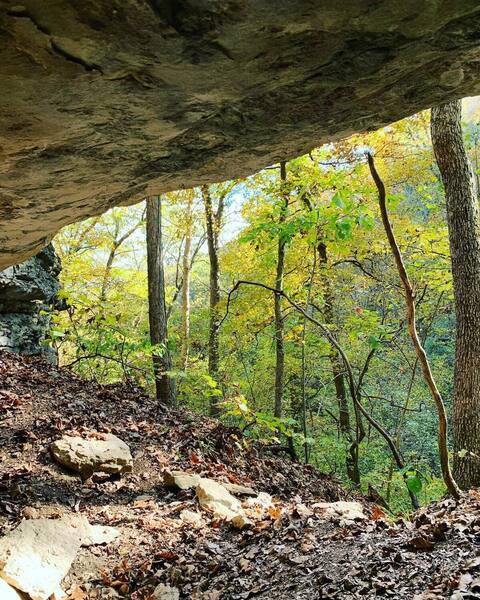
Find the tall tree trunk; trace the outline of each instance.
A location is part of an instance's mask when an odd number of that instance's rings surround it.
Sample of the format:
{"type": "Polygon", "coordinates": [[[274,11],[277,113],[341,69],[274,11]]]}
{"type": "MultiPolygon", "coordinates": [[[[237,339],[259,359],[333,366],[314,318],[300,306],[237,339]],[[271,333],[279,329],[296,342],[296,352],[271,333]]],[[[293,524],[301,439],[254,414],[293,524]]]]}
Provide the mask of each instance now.
{"type": "Polygon", "coordinates": [[[454,477],[462,489],[480,485],[480,216],[475,181],[463,142],[461,126],[461,101],[455,101],[433,108],[431,112],[431,131],[434,151],[445,189],[456,315],[456,350],[454,384],[453,427],[454,449],[454,477]]]}
{"type": "Polygon", "coordinates": [[[190,193],[187,198],[187,214],[186,218],[185,241],[183,251],[183,266],[182,305],[182,339],[181,366],[183,370],[187,370],[189,354],[190,320],[190,283],[191,261],[192,225],[192,199],[190,193]]]}
{"type": "MultiPolygon", "coordinates": [[[[281,305],[281,296],[275,293],[274,300],[276,362],[275,375],[275,394],[274,415],[278,418],[282,418],[283,406],[284,366],[285,361],[284,338],[284,318],[281,305]]],[[[278,290],[283,290],[283,285],[285,258],[286,243],[282,232],[280,232],[278,242],[275,287],[278,290]]],[[[282,202],[279,218],[280,227],[286,221],[288,206],[288,196],[285,191],[286,173],[286,162],[281,162],[280,167],[280,171],[282,202]]]]}
{"type": "MultiPolygon", "coordinates": [[[[207,239],[210,268],[209,290],[210,300],[209,334],[208,351],[208,366],[209,374],[214,380],[218,382],[219,374],[219,335],[220,317],[218,307],[220,299],[220,294],[219,277],[220,273],[218,251],[218,243],[219,231],[221,223],[221,216],[223,208],[223,200],[220,196],[218,207],[216,213],[214,210],[209,186],[205,185],[201,187],[205,207],[207,239]]],[[[210,404],[210,415],[217,418],[220,414],[220,410],[215,396],[212,396],[210,404]]]]}
{"type": "MultiPolygon", "coordinates": [[[[332,346],[329,353],[339,412],[339,425],[340,433],[349,446],[346,456],[346,468],[349,479],[356,485],[360,485],[360,475],[358,463],[358,442],[353,438],[350,419],[350,414],[342,360],[335,348],[332,346]]],[[[334,298],[333,293],[329,279],[325,272],[328,261],[326,244],[320,240],[317,244],[317,248],[320,266],[323,267],[322,277],[324,300],[324,314],[326,322],[331,326],[334,322],[334,298]]],[[[333,331],[331,335],[336,335],[333,331]]]]}
{"type": "Polygon", "coordinates": [[[168,335],[167,328],[167,318],[165,300],[165,285],[163,261],[161,209],[161,197],[151,197],[146,200],[146,233],[148,276],[149,321],[150,329],[150,337],[152,345],[162,347],[160,352],[154,351],[152,358],[155,379],[157,399],[167,405],[174,405],[176,401],[176,392],[174,380],[167,374],[172,368],[171,356],[167,346],[168,335]]]}

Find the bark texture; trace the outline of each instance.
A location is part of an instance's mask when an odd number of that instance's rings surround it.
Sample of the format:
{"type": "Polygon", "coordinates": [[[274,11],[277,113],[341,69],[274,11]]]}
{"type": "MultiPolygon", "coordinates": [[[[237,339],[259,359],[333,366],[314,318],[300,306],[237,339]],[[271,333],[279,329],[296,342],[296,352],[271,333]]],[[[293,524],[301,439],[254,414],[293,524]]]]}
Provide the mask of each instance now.
{"type": "Polygon", "coordinates": [[[455,301],[456,323],[456,351],[454,381],[453,427],[454,447],[454,475],[460,486],[464,489],[480,485],[480,213],[475,180],[463,142],[461,126],[461,101],[447,103],[432,109],[431,120],[432,143],[445,190],[455,301]]]}
{"type": "MultiPolygon", "coordinates": [[[[219,376],[219,335],[220,317],[218,305],[220,301],[220,282],[219,284],[220,271],[218,251],[218,238],[220,230],[223,212],[225,198],[222,193],[219,196],[217,210],[215,211],[213,205],[211,192],[208,186],[202,186],[202,194],[204,199],[206,223],[208,251],[210,265],[209,288],[210,307],[209,324],[208,357],[208,362],[209,374],[214,380],[218,382],[219,376]]],[[[210,405],[210,414],[215,417],[219,416],[220,412],[218,405],[218,399],[213,395],[210,405]]]]}
{"type": "Polygon", "coordinates": [[[264,167],[302,154],[321,143],[380,126],[446,100],[474,94],[480,89],[478,74],[478,32],[480,28],[479,0],[346,0],[342,2],[294,0],[112,0],[0,0],[0,22],[0,269],[19,262],[41,249],[57,230],[69,223],[104,212],[113,205],[133,203],[149,195],[244,176],[264,167]]]}
{"type": "Polygon", "coordinates": [[[157,399],[167,405],[174,405],[176,400],[175,384],[172,378],[166,373],[172,369],[171,356],[167,346],[168,335],[167,326],[167,317],[165,299],[165,285],[163,261],[162,238],[161,203],[161,197],[151,197],[146,200],[146,229],[147,251],[149,315],[150,337],[152,345],[161,347],[159,351],[155,351],[152,357],[157,399]]]}

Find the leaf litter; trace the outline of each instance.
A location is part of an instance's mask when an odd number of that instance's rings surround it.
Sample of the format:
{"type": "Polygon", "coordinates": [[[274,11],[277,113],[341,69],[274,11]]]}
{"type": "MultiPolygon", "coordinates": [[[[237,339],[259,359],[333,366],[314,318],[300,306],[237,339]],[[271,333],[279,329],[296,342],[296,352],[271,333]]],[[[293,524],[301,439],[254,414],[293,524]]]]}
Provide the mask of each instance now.
{"type": "Polygon", "coordinates": [[[54,367],[39,359],[20,357],[0,351],[0,534],[5,534],[25,518],[59,517],[69,513],[82,513],[92,522],[118,527],[122,534],[110,544],[82,549],[62,585],[71,600],[126,598],[133,600],[168,600],[172,598],[211,600],[272,599],[282,597],[297,599],[324,599],[389,598],[423,600],[480,598],[480,493],[472,491],[458,502],[448,498],[417,511],[410,519],[387,520],[381,508],[347,492],[333,478],[268,452],[259,442],[243,446],[239,430],[187,411],[167,409],[148,397],[142,389],[120,385],[102,385],[80,379],[67,370],[54,367]],[[130,445],[134,458],[134,472],[102,482],[84,481],[51,462],[48,445],[63,434],[88,435],[92,431],[115,434],[130,445]],[[175,491],[163,484],[163,472],[180,470],[223,483],[252,488],[264,494],[264,503],[242,498],[252,524],[238,530],[198,506],[194,489],[175,491]],[[338,512],[325,510],[324,503],[355,500],[363,504],[366,519],[346,519],[338,512]]]}

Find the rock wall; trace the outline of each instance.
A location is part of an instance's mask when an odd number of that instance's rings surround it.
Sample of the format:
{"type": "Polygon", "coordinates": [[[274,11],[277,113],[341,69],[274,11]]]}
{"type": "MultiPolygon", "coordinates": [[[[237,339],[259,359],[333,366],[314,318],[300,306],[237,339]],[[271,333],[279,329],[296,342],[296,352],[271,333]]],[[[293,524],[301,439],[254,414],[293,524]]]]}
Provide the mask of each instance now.
{"type": "Polygon", "coordinates": [[[385,124],[444,101],[480,92],[480,3],[476,0],[196,0],[0,0],[0,268],[20,262],[46,245],[59,228],[77,220],[103,212],[114,205],[136,202],[146,195],[246,175],[275,162],[297,156],[326,141],[385,124]]]}
{"type": "Polygon", "coordinates": [[[8,268],[0,273],[0,347],[21,354],[45,354],[50,361],[55,361],[55,355],[52,349],[42,343],[48,333],[50,322],[50,317],[48,313],[60,288],[58,278],[61,268],[60,261],[51,244],[35,256],[16,266],[8,268]]]}

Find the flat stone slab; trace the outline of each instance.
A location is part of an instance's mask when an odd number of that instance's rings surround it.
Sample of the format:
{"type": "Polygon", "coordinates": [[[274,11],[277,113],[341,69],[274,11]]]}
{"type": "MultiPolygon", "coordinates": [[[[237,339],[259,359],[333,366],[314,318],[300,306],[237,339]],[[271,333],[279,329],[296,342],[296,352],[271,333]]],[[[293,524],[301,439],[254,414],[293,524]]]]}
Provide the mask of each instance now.
{"type": "Polygon", "coordinates": [[[109,475],[132,471],[133,465],[133,459],[128,445],[116,436],[112,434],[98,434],[98,437],[83,438],[78,436],[64,436],[51,444],[50,449],[53,458],[61,465],[81,474],[84,479],[94,475],[109,475]]]}
{"type": "MultiPolygon", "coordinates": [[[[69,515],[59,519],[36,519],[23,521],[19,526],[0,540],[0,578],[13,587],[26,593],[31,600],[48,600],[53,593],[57,597],[61,597],[60,584],[68,572],[81,546],[87,546],[111,542],[119,533],[117,529],[100,525],[91,525],[85,517],[80,515],[69,515]]],[[[0,592],[0,600],[4,600],[4,596],[0,592]]],[[[5,600],[9,597],[5,595],[5,600]]]]}
{"type": "MultiPolygon", "coordinates": [[[[178,470],[173,471],[165,471],[163,475],[165,485],[172,488],[176,488],[181,490],[192,489],[196,488],[199,483],[204,480],[213,481],[207,478],[204,478],[197,474],[178,470]]],[[[222,482],[221,485],[233,495],[246,496],[255,496],[258,494],[250,487],[228,482],[222,482]]]]}
{"type": "Polygon", "coordinates": [[[32,600],[47,600],[57,590],[60,583],[68,572],[82,543],[82,530],[60,520],[40,519],[24,521],[15,529],[0,540],[0,577],[12,586],[28,594],[32,600]]]}

